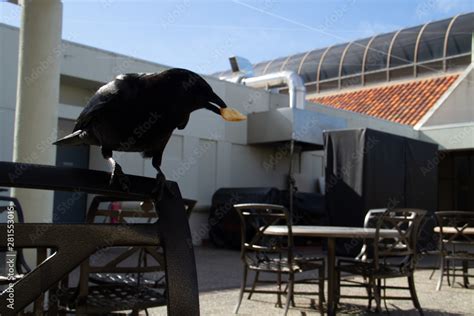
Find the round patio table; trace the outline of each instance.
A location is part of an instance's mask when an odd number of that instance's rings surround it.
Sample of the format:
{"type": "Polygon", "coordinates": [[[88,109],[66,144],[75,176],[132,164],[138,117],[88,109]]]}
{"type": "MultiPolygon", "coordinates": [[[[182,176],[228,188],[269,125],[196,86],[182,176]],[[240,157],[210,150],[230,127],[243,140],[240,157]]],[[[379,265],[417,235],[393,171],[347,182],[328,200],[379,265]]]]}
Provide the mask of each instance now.
{"type": "MultiPolygon", "coordinates": [[[[336,238],[374,239],[376,235],[376,228],[351,227],[329,226],[320,226],[292,225],[292,232],[293,236],[302,237],[319,237],[326,238],[328,243],[327,263],[328,269],[328,296],[327,301],[328,311],[328,315],[336,315],[335,296],[336,287],[335,286],[336,282],[335,277],[335,257],[335,242],[336,238]]],[[[287,226],[281,225],[274,225],[269,227],[265,230],[264,234],[276,236],[284,236],[288,234],[288,230],[287,226]]],[[[386,238],[396,237],[400,236],[398,230],[389,229],[379,229],[379,236],[386,238]]]]}

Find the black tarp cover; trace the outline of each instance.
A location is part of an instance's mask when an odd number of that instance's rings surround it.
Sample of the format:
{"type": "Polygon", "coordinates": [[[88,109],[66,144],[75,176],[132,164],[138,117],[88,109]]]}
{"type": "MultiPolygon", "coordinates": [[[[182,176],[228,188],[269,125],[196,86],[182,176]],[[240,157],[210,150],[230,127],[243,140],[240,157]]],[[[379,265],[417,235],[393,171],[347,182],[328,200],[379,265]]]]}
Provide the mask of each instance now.
{"type": "MultiPolygon", "coordinates": [[[[326,187],[326,206],[331,226],[363,227],[364,216],[368,210],[379,208],[410,207],[424,209],[432,213],[437,209],[437,168],[428,162],[436,161],[437,151],[437,145],[369,129],[346,130],[324,132],[325,147],[326,187]]],[[[337,255],[355,256],[360,248],[360,240],[340,240],[337,244],[337,255]]]]}
{"type": "Polygon", "coordinates": [[[270,187],[259,188],[255,187],[253,188],[222,188],[217,190],[212,197],[212,204],[209,217],[209,237],[215,246],[238,249],[240,248],[240,220],[237,213],[233,207],[234,204],[245,203],[258,203],[279,204],[279,189],[270,187]]]}

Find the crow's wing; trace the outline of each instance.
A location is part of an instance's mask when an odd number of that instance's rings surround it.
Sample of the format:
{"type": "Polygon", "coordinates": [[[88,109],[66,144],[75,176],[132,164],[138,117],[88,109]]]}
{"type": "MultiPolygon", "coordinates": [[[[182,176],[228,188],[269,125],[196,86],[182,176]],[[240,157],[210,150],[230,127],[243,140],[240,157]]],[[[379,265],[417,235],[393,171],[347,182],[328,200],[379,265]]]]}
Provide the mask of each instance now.
{"type": "Polygon", "coordinates": [[[125,103],[129,99],[135,97],[139,89],[139,81],[145,74],[138,73],[136,74],[126,74],[117,76],[114,81],[112,81],[101,87],[94,95],[81,113],[76,121],[74,131],[81,130],[85,130],[93,119],[104,110],[111,109],[125,103]]]}

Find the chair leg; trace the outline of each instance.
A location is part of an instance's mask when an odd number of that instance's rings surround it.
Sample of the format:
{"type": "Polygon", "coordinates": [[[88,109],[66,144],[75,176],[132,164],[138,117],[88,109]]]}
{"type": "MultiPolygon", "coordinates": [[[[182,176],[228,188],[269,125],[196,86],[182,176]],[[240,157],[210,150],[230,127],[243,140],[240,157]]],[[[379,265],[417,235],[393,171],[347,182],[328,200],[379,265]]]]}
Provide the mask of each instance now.
{"type": "Polygon", "coordinates": [[[372,292],[371,287],[372,286],[368,285],[366,287],[367,295],[369,300],[368,301],[368,306],[367,308],[370,312],[372,305],[372,301],[374,298],[374,296],[372,292]]]}
{"type": "MultiPolygon", "coordinates": [[[[319,279],[318,284],[318,292],[319,290],[318,296],[319,300],[319,304],[318,304],[321,315],[324,315],[324,307],[323,303],[325,302],[324,287],[324,283],[325,279],[324,276],[325,270],[324,263],[320,269],[319,268],[318,275],[319,279]]],[[[336,308],[337,306],[337,300],[336,302],[336,308]]],[[[338,299],[336,295],[336,300],[338,299]]]]}
{"type": "MultiPolygon", "coordinates": [[[[339,305],[341,292],[341,282],[340,277],[341,279],[341,273],[336,268],[335,275],[335,282],[336,280],[335,287],[335,306],[337,307],[339,305]]],[[[321,288],[321,283],[320,286],[321,288]]]]}
{"type": "Polygon", "coordinates": [[[292,276],[291,272],[289,275],[288,273],[288,280],[287,285],[285,289],[285,293],[289,288],[290,282],[290,280],[293,280],[293,290],[291,294],[291,296],[289,292],[287,292],[287,294],[290,299],[290,303],[292,307],[295,307],[294,295],[295,287],[295,282],[294,273],[292,276]]]}
{"type": "Polygon", "coordinates": [[[325,290],[325,267],[324,262],[319,270],[319,287],[320,295],[321,302],[325,302],[325,294],[324,296],[325,290]]]}
{"type": "MultiPolygon", "coordinates": [[[[433,280],[432,279],[437,269],[435,268],[433,268],[431,273],[429,277],[429,280],[433,280]]],[[[439,261],[443,260],[442,259],[442,257],[439,257],[439,261]]],[[[438,262],[438,266],[440,265],[438,262]]]]}
{"type": "Polygon", "coordinates": [[[371,285],[371,289],[374,295],[375,300],[376,304],[376,312],[381,312],[381,303],[380,290],[377,286],[376,281],[371,277],[369,278],[369,282],[371,285]]]}
{"type": "Polygon", "coordinates": [[[234,314],[237,314],[241,304],[243,297],[244,291],[246,286],[247,276],[248,270],[246,265],[244,265],[243,277],[242,279],[241,286],[240,290],[239,297],[237,304],[234,310],[234,314]]]}
{"type": "MultiPolygon", "coordinates": [[[[322,277],[320,277],[319,284],[319,292],[318,297],[319,295],[319,301],[318,305],[320,312],[321,315],[323,316],[324,314],[324,303],[325,299],[324,294],[324,278],[322,277]]],[[[337,303],[336,306],[337,308],[337,303]]]]}
{"type": "Polygon", "coordinates": [[[431,273],[429,277],[429,279],[430,281],[433,277],[437,269],[435,268],[434,268],[431,273]]]}
{"type": "Polygon", "coordinates": [[[294,294],[292,294],[291,301],[291,305],[292,307],[296,307],[295,301],[294,298],[294,294]]]}
{"type": "MultiPolygon", "coordinates": [[[[437,269],[435,268],[434,268],[431,273],[429,277],[429,279],[430,281],[433,277],[437,269]]],[[[443,258],[441,255],[441,253],[438,257],[438,266],[440,266],[440,261],[444,259],[443,258]]]]}
{"type": "Polygon", "coordinates": [[[287,299],[285,307],[284,315],[286,316],[288,312],[291,301],[293,296],[294,284],[294,276],[291,272],[288,277],[288,288],[287,299]]]}
{"type": "MultiPolygon", "coordinates": [[[[380,306],[377,307],[377,310],[380,311],[381,311],[382,294],[382,279],[377,279],[376,282],[376,287],[378,294],[378,295],[380,302],[380,306]]],[[[384,304],[386,304],[385,298],[384,300],[384,304]]]]}
{"type": "Polygon", "coordinates": [[[414,277],[415,276],[412,275],[408,276],[408,280],[409,288],[412,300],[415,307],[419,312],[421,316],[422,314],[423,316],[423,311],[419,302],[416,291],[415,286],[414,277]]]}
{"type": "MultiPolygon", "coordinates": [[[[447,260],[445,265],[445,269],[447,274],[447,280],[448,286],[449,286],[453,285],[451,283],[450,276],[451,276],[450,272],[451,260],[447,260]]],[[[453,279],[453,283],[455,281],[454,277],[453,279]]],[[[454,283],[453,284],[454,286],[454,283]]]]}
{"type": "Polygon", "coordinates": [[[282,295],[281,282],[281,272],[278,272],[277,277],[278,288],[277,301],[276,306],[280,308],[282,308],[281,293],[282,295]]]}
{"type": "Polygon", "coordinates": [[[456,264],[455,260],[452,260],[452,271],[453,281],[451,282],[451,286],[454,286],[455,285],[456,275],[456,264]]]}
{"type": "Polygon", "coordinates": [[[259,271],[256,271],[255,277],[252,285],[251,291],[250,291],[248,296],[247,299],[251,299],[252,296],[255,289],[256,285],[258,281],[259,275],[259,271]]]}
{"type": "Polygon", "coordinates": [[[467,260],[463,260],[462,262],[463,278],[464,287],[467,288],[469,287],[468,267],[468,262],[467,260]]]}
{"type": "Polygon", "coordinates": [[[445,270],[444,263],[445,265],[445,260],[442,256],[441,258],[440,263],[440,269],[439,267],[440,275],[438,281],[437,287],[436,290],[439,291],[440,291],[441,287],[442,287],[443,277],[445,273],[444,268],[445,270]]]}

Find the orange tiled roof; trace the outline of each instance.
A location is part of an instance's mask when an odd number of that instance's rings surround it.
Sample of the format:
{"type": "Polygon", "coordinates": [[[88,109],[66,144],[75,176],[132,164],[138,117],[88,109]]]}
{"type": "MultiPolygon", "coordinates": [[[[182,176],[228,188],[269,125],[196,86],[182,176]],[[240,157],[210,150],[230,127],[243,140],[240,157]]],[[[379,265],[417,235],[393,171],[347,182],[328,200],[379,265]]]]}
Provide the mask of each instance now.
{"type": "Polygon", "coordinates": [[[313,98],[309,101],[340,109],[356,112],[406,125],[414,125],[428,112],[459,76],[459,74],[414,81],[386,86],[364,89],[356,91],[341,93],[313,98]]]}

